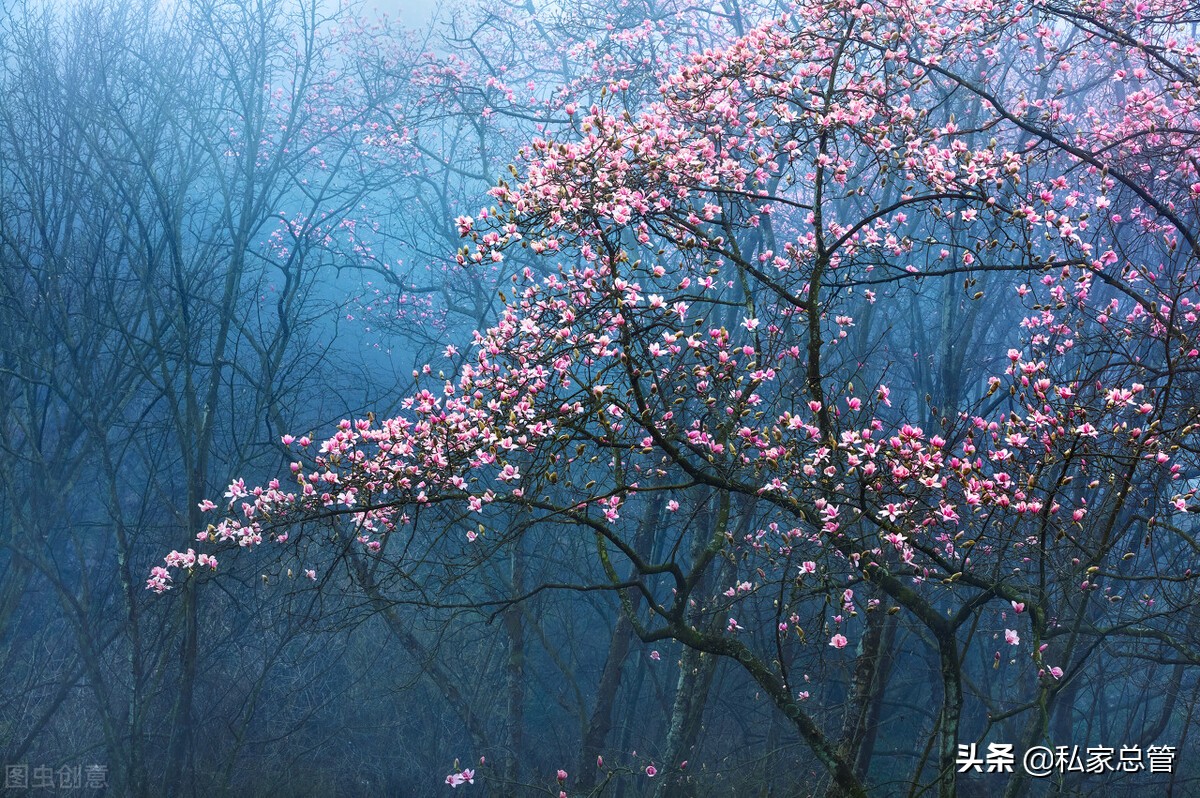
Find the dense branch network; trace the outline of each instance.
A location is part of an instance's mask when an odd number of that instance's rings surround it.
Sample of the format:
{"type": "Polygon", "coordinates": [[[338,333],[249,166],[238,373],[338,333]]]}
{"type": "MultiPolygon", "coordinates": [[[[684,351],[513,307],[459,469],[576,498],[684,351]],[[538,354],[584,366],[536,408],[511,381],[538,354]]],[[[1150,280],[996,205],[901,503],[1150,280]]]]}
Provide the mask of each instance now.
{"type": "Polygon", "coordinates": [[[169,590],[175,569],[217,568],[212,550],[286,539],[306,520],[346,522],[368,553],[379,553],[394,534],[420,535],[420,509],[439,505],[481,522],[445,545],[462,557],[506,533],[485,529],[491,506],[521,507],[542,522],[587,532],[608,585],[639,590],[645,609],[623,604],[643,641],[667,638],[739,660],[785,711],[845,791],[862,794],[861,780],[800,706],[786,663],[815,631],[800,608],[821,593],[835,616],[820,625],[821,638],[840,650],[865,613],[900,607],[938,641],[946,681],[939,763],[952,791],[960,631],[989,606],[1029,621],[1027,637],[1006,626],[1003,649],[1027,650],[1042,703],[1059,691],[1079,638],[1151,637],[1181,658],[1197,657],[1194,642],[1172,635],[1157,607],[1194,607],[1193,541],[1175,518],[1194,509],[1197,367],[1197,45],[1179,32],[1177,8],[940,0],[896,3],[806,2],[725,47],[688,56],[639,114],[623,111],[619,80],[587,111],[567,105],[572,134],[532,141],[487,210],[457,219],[464,268],[484,268],[525,249],[552,265],[517,272],[496,325],[479,332],[459,372],[408,397],[396,418],[347,420],[323,443],[283,436],[297,454],[290,483],[230,484],[227,513],[197,536],[205,551],[172,552],[147,582],[151,590],[169,590]],[[1022,309],[1021,329],[969,405],[932,410],[933,430],[893,403],[885,371],[850,352],[862,315],[933,280],[974,281],[999,272],[1013,277],[1004,297],[962,296],[1022,309]],[[629,518],[652,506],[669,513],[711,502],[716,518],[704,539],[672,546],[660,560],[638,548],[629,518]],[[1148,524],[1168,541],[1142,547],[1124,531],[1153,495],[1166,498],[1148,524]],[[945,98],[965,91],[977,101],[960,119],[945,110],[945,98]],[[746,629],[738,616],[769,605],[770,628],[746,629]],[[697,625],[693,605],[720,625],[697,625]],[[704,579],[725,579],[707,596],[704,579]]]}

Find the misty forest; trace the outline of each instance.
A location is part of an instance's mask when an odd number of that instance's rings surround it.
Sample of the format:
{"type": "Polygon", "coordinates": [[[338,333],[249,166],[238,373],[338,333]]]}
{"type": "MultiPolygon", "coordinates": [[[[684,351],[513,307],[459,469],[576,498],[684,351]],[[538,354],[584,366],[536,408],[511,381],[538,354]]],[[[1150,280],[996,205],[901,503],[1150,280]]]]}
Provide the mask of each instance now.
{"type": "Polygon", "coordinates": [[[502,0],[385,6],[306,0],[0,0],[0,749],[7,796],[547,796],[551,798],[1200,796],[1200,138],[1200,6],[1193,0],[502,0]]]}

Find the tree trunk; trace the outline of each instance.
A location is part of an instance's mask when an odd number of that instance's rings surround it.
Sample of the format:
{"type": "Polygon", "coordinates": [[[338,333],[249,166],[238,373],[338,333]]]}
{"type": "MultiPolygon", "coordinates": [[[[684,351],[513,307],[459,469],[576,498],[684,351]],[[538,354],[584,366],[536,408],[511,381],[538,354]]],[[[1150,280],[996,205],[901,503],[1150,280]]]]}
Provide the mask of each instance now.
{"type": "Polygon", "coordinates": [[[963,699],[961,684],[961,663],[959,655],[957,637],[951,632],[938,637],[943,693],[941,717],[938,787],[939,798],[956,798],[957,746],[963,699]]]}
{"type": "Polygon", "coordinates": [[[716,656],[685,647],[680,664],[680,670],[667,739],[665,758],[663,762],[665,774],[655,793],[655,798],[671,798],[695,795],[695,786],[685,770],[680,770],[680,765],[691,757],[701,729],[704,710],[717,662],[716,656]]]}
{"type": "Polygon", "coordinates": [[[172,716],[172,729],[168,755],[169,767],[166,785],[166,794],[172,798],[182,794],[185,780],[189,778],[188,762],[192,748],[192,713],[198,657],[197,600],[194,580],[188,579],[182,587],[183,636],[180,646],[180,671],[178,692],[172,716]]]}
{"type": "MultiPolygon", "coordinates": [[[[580,759],[577,768],[577,792],[586,793],[595,787],[597,768],[597,757],[601,756],[612,726],[613,713],[622,678],[623,668],[635,636],[632,621],[623,611],[615,625],[605,663],[597,689],[597,698],[582,740],[580,759]]],[[[654,538],[653,534],[661,518],[661,507],[658,503],[646,508],[635,536],[634,547],[640,557],[650,558],[654,538]]],[[[637,613],[642,597],[638,590],[628,589],[626,593],[630,612],[637,613]]]]}
{"type": "MultiPolygon", "coordinates": [[[[505,727],[508,735],[503,771],[504,784],[517,785],[520,775],[520,764],[523,760],[524,747],[524,699],[525,631],[521,608],[515,604],[504,611],[503,622],[509,641],[509,648],[506,667],[507,715],[505,727]]],[[[511,596],[516,597],[524,591],[524,567],[519,539],[514,546],[511,558],[511,596]]]]}
{"type": "MultiPolygon", "coordinates": [[[[853,764],[855,773],[861,778],[865,777],[873,750],[881,708],[891,643],[896,626],[895,617],[881,613],[870,613],[867,618],[866,630],[862,642],[862,650],[857,659],[851,690],[844,718],[841,738],[838,745],[839,756],[853,764]]],[[[832,784],[826,794],[830,798],[840,798],[843,794],[836,784],[832,784]]]]}

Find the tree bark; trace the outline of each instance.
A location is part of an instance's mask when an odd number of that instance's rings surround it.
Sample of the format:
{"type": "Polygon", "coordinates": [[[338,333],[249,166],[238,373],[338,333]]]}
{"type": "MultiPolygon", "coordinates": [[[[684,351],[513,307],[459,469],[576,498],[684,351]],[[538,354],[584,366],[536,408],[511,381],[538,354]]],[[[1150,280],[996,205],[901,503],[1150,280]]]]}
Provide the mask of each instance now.
{"type": "MultiPolygon", "coordinates": [[[[623,611],[616,623],[597,690],[597,698],[582,740],[576,787],[577,791],[585,793],[596,787],[597,759],[602,753],[613,724],[613,714],[619,689],[622,681],[623,669],[635,636],[632,620],[623,611]]],[[[634,539],[634,547],[640,557],[649,558],[653,542],[653,533],[661,518],[661,505],[649,506],[643,515],[634,539]]],[[[637,613],[641,603],[641,593],[629,588],[626,592],[630,612],[637,613]]]]}

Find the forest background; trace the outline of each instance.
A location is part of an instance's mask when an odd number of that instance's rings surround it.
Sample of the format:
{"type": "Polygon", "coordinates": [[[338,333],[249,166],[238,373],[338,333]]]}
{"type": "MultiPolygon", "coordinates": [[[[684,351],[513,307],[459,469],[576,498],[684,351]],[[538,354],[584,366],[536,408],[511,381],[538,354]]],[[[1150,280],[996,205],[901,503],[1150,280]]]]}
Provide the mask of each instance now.
{"type": "Polygon", "coordinates": [[[956,0],[499,3],[399,9],[397,16],[303,0],[45,3],[9,0],[0,5],[0,749],[12,791],[24,767],[33,794],[369,796],[468,793],[559,796],[1196,794],[1194,715],[1200,695],[1196,576],[1200,83],[1195,6],[1176,2],[956,0]],[[1022,772],[1020,753],[1038,744],[1083,753],[1043,779],[1022,772]],[[1017,768],[960,772],[963,752],[1013,744],[1017,768]]]}

